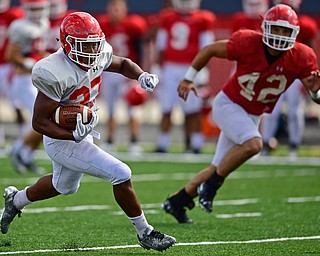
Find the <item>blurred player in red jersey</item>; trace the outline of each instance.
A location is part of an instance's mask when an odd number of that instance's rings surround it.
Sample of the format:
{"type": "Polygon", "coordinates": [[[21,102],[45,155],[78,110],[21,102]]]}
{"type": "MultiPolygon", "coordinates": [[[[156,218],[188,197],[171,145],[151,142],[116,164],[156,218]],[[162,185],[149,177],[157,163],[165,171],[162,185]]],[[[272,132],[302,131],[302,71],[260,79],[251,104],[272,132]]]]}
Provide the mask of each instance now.
{"type": "Polygon", "coordinates": [[[262,15],[269,9],[269,0],[243,0],[242,3],[242,7],[243,11],[235,13],[232,18],[233,20],[233,32],[234,32],[240,29],[249,29],[261,32],[262,15]]]}
{"type": "Polygon", "coordinates": [[[224,84],[222,91],[218,93],[213,102],[213,119],[221,130],[219,137],[215,154],[210,165],[193,177],[185,187],[164,201],[163,206],[164,210],[176,218],[179,223],[188,223],[192,222],[186,214],[186,208],[192,209],[195,204],[192,199],[199,196],[199,206],[208,213],[212,212],[212,204],[217,191],[223,184],[226,177],[249,159],[260,152],[263,147],[262,139],[258,128],[261,115],[272,111],[280,97],[296,78],[300,79],[314,101],[320,104],[320,73],[315,52],[310,47],[295,41],[299,32],[298,17],[291,7],[281,4],[270,8],[264,16],[262,24],[263,34],[252,30],[240,30],[234,33],[229,40],[218,41],[200,50],[179,85],[178,90],[179,96],[185,100],[197,91],[193,82],[196,75],[201,68],[205,66],[212,57],[222,58],[238,62],[235,74],[224,84]],[[190,90],[195,92],[190,94],[190,90]]]}
{"type": "MultiPolygon", "coordinates": [[[[242,3],[242,7],[243,11],[238,13],[234,14],[232,18],[233,20],[233,32],[234,32],[240,29],[248,29],[253,30],[261,33],[261,29],[262,17],[264,14],[269,8],[269,0],[243,0],[242,3]]],[[[231,67],[231,71],[230,74],[233,75],[236,69],[236,62],[233,63],[235,64],[231,67]]]]}
{"type": "MultiPolygon", "coordinates": [[[[126,57],[141,65],[142,55],[142,49],[143,37],[147,27],[145,19],[138,15],[134,14],[128,15],[128,9],[126,0],[112,0],[107,2],[106,10],[106,14],[100,21],[101,27],[105,34],[108,41],[113,48],[114,54],[119,56],[126,57]]],[[[113,146],[117,128],[116,104],[120,98],[124,99],[124,96],[129,88],[138,85],[135,81],[130,80],[118,74],[112,73],[103,73],[103,84],[108,84],[107,89],[101,92],[101,95],[105,101],[108,109],[107,136],[105,143],[101,146],[107,151],[115,150],[113,146]]],[[[139,154],[141,150],[138,143],[139,129],[139,122],[137,118],[136,110],[130,103],[125,101],[128,114],[130,139],[129,152],[133,154],[139,154]]]]}
{"type": "MultiPolygon", "coordinates": [[[[10,77],[12,72],[12,68],[11,64],[6,61],[5,56],[5,50],[7,46],[8,40],[7,36],[8,32],[9,25],[15,20],[23,17],[23,9],[16,7],[10,7],[10,0],[0,0],[0,78],[1,76],[0,83],[0,97],[7,97],[13,105],[16,111],[17,115],[17,120],[20,125],[22,120],[23,121],[19,107],[15,105],[14,99],[11,96],[9,92],[10,77]]],[[[0,123],[0,147],[5,145],[5,138],[4,127],[0,123]]]]}
{"type": "MultiPolygon", "coordinates": [[[[264,144],[264,150],[262,151],[262,155],[268,155],[270,151],[273,147],[272,143],[274,141],[279,126],[283,103],[286,102],[288,135],[289,151],[289,156],[293,158],[297,157],[297,152],[302,140],[304,130],[305,122],[304,108],[307,94],[300,80],[298,78],[281,97],[273,111],[270,115],[265,115],[262,122],[261,132],[264,144]]],[[[305,44],[311,47],[314,47],[314,43],[318,32],[316,21],[309,16],[298,14],[298,17],[300,29],[299,33],[297,37],[297,41],[305,44]]],[[[274,0],[274,4],[285,4],[290,6],[297,12],[299,11],[302,0],[274,0]]]]}
{"type": "Polygon", "coordinates": [[[25,109],[29,111],[30,115],[27,129],[21,138],[16,141],[12,147],[10,154],[13,165],[17,172],[22,173],[27,169],[34,172],[39,173],[44,171],[34,163],[33,158],[34,151],[42,141],[42,135],[32,129],[31,124],[31,115],[37,92],[36,88],[32,86],[31,77],[31,71],[35,63],[46,55],[47,39],[49,24],[49,2],[46,0],[21,0],[21,4],[26,16],[22,19],[18,19],[11,23],[9,30],[9,42],[6,51],[6,57],[15,67],[15,73],[12,82],[12,87],[10,91],[12,97],[25,109]]]}
{"type": "MultiPolygon", "coordinates": [[[[161,85],[158,89],[157,94],[159,102],[161,107],[162,117],[160,125],[160,133],[157,144],[156,152],[167,152],[170,139],[169,133],[171,128],[171,114],[176,104],[180,104],[182,108],[185,118],[186,135],[190,138],[190,143],[191,151],[195,153],[199,153],[202,147],[203,139],[201,128],[200,112],[202,105],[202,99],[198,98],[193,95],[185,102],[176,95],[176,90],[179,82],[194,57],[201,48],[213,42],[215,38],[213,31],[217,17],[212,12],[205,10],[200,10],[200,0],[172,0],[172,4],[173,8],[164,9],[159,16],[159,26],[156,41],[156,47],[158,51],[158,63],[161,67],[160,76],[161,85]]],[[[208,83],[208,71],[205,67],[197,78],[196,83],[199,85],[204,85],[208,83]]]]}
{"type": "Polygon", "coordinates": [[[56,50],[60,48],[60,44],[59,40],[57,40],[59,37],[60,25],[64,18],[69,14],[73,12],[72,10],[68,11],[68,4],[67,0],[49,0],[50,6],[50,14],[49,18],[50,22],[50,26],[48,39],[48,43],[47,47],[48,47],[47,51],[51,53],[55,52],[56,50]]]}

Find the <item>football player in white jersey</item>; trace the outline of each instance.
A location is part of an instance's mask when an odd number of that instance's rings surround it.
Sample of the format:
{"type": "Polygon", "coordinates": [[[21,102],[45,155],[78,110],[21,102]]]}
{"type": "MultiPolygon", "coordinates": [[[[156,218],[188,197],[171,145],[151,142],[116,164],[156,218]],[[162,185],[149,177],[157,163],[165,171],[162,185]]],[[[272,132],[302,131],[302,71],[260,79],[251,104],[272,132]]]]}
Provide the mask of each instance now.
{"type": "MultiPolygon", "coordinates": [[[[8,29],[11,23],[15,20],[23,16],[23,10],[18,7],[10,7],[10,0],[0,0],[0,78],[1,76],[0,83],[0,98],[8,98],[14,107],[17,115],[17,120],[18,124],[22,124],[23,119],[18,120],[21,116],[21,112],[18,105],[17,107],[14,103],[14,100],[10,97],[10,93],[8,93],[10,88],[10,78],[12,70],[12,66],[5,58],[6,47],[8,42],[7,33],[8,35],[8,29]]],[[[5,147],[5,138],[4,125],[0,122],[0,147],[5,147]]]]}
{"type": "Polygon", "coordinates": [[[68,15],[63,21],[60,28],[60,41],[62,47],[58,51],[39,61],[34,67],[32,73],[33,84],[39,91],[34,105],[33,120],[33,128],[44,135],[44,146],[47,153],[52,160],[53,168],[53,174],[44,176],[31,186],[19,191],[13,185],[5,189],[5,206],[1,219],[1,232],[5,234],[14,218],[27,205],[33,202],[53,197],[62,194],[66,195],[76,193],[80,185],[80,180],[85,173],[108,181],[113,185],[113,192],[116,200],[133,224],[137,231],[139,244],[146,249],[154,249],[160,251],[167,249],[176,242],[175,238],[156,231],[146,220],[131,182],[131,170],[127,165],[101,149],[93,143],[93,135],[97,137],[98,133],[93,130],[98,122],[98,116],[95,111],[89,124],[82,124],[82,116],[78,113],[76,129],[72,131],[62,128],[51,120],[51,115],[59,105],[69,103],[79,103],[91,107],[91,109],[96,110],[95,100],[100,90],[102,72],[106,71],[119,73],[131,79],[137,79],[144,90],[151,92],[157,86],[158,76],[145,72],[135,63],[129,59],[113,55],[112,47],[108,44],[97,20],[87,13],[83,12],[76,12],[68,15]]]}
{"type": "Polygon", "coordinates": [[[31,126],[31,116],[37,92],[36,88],[32,86],[31,77],[31,70],[35,63],[46,55],[46,37],[49,27],[49,4],[47,0],[21,0],[21,5],[25,12],[25,18],[16,20],[9,26],[9,41],[7,49],[7,58],[15,67],[15,74],[12,81],[12,86],[10,91],[11,95],[20,106],[29,111],[30,115],[29,121],[26,125],[24,134],[18,138],[12,147],[10,154],[13,165],[17,172],[22,173],[27,169],[34,172],[39,173],[44,172],[41,168],[35,165],[33,158],[33,153],[42,141],[42,135],[34,131],[31,126]]]}

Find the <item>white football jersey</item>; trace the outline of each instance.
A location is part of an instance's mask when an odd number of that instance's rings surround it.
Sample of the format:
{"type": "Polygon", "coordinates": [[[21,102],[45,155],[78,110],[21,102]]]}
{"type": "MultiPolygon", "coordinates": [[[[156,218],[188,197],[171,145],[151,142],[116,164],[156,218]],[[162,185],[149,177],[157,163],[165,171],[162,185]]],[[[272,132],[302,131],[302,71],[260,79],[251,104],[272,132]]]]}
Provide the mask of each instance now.
{"type": "Polygon", "coordinates": [[[61,48],[56,52],[41,60],[36,63],[32,71],[32,81],[34,86],[52,100],[62,103],[80,103],[89,107],[91,107],[95,104],[95,100],[100,91],[101,77],[102,72],[109,67],[112,61],[112,47],[106,42],[100,60],[100,61],[97,65],[86,71],[82,69],[76,64],[68,58],[61,48]]]}
{"type": "Polygon", "coordinates": [[[47,37],[49,29],[49,20],[44,20],[40,23],[34,23],[29,20],[25,19],[19,19],[14,21],[13,21],[9,28],[9,38],[11,42],[16,44],[20,46],[21,50],[21,54],[26,56],[31,53],[36,52],[41,52],[46,50],[47,46],[47,37]]]}

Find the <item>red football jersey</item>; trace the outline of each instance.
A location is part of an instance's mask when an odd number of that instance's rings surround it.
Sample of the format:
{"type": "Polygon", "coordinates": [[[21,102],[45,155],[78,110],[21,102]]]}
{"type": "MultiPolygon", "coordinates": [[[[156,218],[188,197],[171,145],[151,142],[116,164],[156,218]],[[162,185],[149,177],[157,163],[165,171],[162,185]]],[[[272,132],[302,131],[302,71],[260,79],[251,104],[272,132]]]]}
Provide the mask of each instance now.
{"type": "Polygon", "coordinates": [[[160,14],[159,21],[159,29],[165,30],[168,36],[166,44],[166,48],[164,51],[164,61],[186,64],[191,63],[193,59],[196,55],[200,49],[200,35],[205,32],[208,31],[212,32],[215,26],[216,20],[216,16],[212,12],[205,10],[196,10],[190,13],[186,14],[182,14],[173,9],[166,9],[160,14]]]}
{"type": "Polygon", "coordinates": [[[107,41],[113,48],[113,53],[116,55],[129,58],[135,62],[139,62],[139,51],[137,43],[137,40],[141,40],[147,28],[147,25],[145,19],[138,15],[129,15],[117,24],[112,23],[108,17],[105,19],[100,21],[100,25],[105,35],[107,41]]]}
{"type": "Polygon", "coordinates": [[[239,12],[233,15],[235,16],[232,17],[233,23],[233,32],[234,32],[240,29],[248,29],[261,32],[262,30],[261,31],[262,18],[252,18],[248,17],[245,13],[241,12],[239,12]]]}
{"type": "Polygon", "coordinates": [[[317,25],[316,21],[310,17],[305,15],[298,15],[299,21],[300,30],[299,33],[297,37],[297,41],[308,45],[310,46],[310,43],[314,40],[316,39],[317,31],[318,33],[317,25]]]}
{"type": "Polygon", "coordinates": [[[24,13],[22,9],[15,7],[13,7],[8,10],[4,12],[0,13],[0,64],[8,62],[4,60],[5,50],[8,42],[8,38],[7,36],[8,32],[8,28],[12,21],[23,17],[24,13]]]}
{"type": "Polygon", "coordinates": [[[293,49],[283,52],[281,57],[269,66],[266,58],[265,47],[262,41],[262,34],[251,30],[239,30],[232,35],[227,45],[228,59],[237,61],[237,71],[224,86],[223,90],[231,100],[240,105],[250,114],[259,115],[265,112],[270,114],[280,96],[292,83],[297,78],[302,79],[310,76],[311,71],[318,70],[317,59],[315,53],[311,48],[303,44],[296,42],[293,49]]]}
{"type": "Polygon", "coordinates": [[[48,47],[47,51],[51,53],[52,53],[59,49],[60,47],[60,43],[58,39],[59,39],[60,35],[60,25],[64,18],[68,15],[76,11],[74,10],[69,10],[65,12],[62,17],[55,19],[50,19],[50,26],[48,38],[48,47]]]}

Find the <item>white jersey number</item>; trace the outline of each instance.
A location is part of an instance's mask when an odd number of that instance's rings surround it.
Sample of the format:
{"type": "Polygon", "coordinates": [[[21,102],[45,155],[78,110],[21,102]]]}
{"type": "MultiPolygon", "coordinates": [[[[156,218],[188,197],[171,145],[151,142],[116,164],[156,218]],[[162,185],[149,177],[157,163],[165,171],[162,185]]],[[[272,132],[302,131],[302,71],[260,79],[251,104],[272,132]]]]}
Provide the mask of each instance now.
{"type": "Polygon", "coordinates": [[[186,49],[188,46],[189,38],[190,34],[190,30],[189,26],[182,22],[177,22],[172,26],[171,33],[171,39],[170,44],[173,49],[180,50],[186,49]]]}
{"type": "MultiPolygon", "coordinates": [[[[271,83],[275,81],[279,81],[279,85],[278,88],[274,88],[268,87],[262,89],[259,94],[256,100],[263,103],[267,103],[276,101],[276,99],[267,99],[267,95],[271,94],[272,95],[279,95],[284,92],[285,88],[286,88],[287,80],[285,76],[281,75],[273,75],[267,78],[267,82],[271,83]]],[[[238,77],[238,82],[242,89],[239,93],[249,101],[252,101],[253,97],[255,94],[254,87],[256,83],[260,76],[260,73],[256,72],[250,74],[248,74],[238,77]]]]}
{"type": "Polygon", "coordinates": [[[128,35],[127,35],[123,33],[119,33],[112,36],[110,40],[110,44],[111,44],[114,50],[114,53],[119,56],[128,57],[129,53],[128,44],[127,46],[128,39],[128,35]]]}

